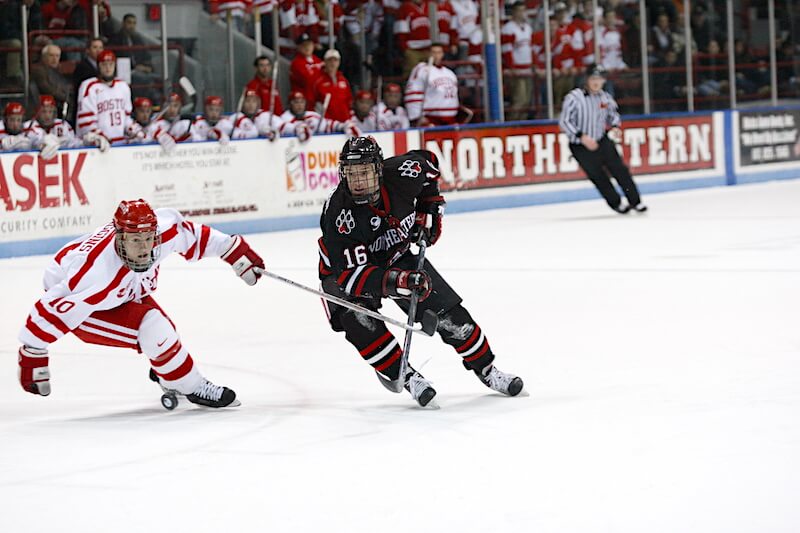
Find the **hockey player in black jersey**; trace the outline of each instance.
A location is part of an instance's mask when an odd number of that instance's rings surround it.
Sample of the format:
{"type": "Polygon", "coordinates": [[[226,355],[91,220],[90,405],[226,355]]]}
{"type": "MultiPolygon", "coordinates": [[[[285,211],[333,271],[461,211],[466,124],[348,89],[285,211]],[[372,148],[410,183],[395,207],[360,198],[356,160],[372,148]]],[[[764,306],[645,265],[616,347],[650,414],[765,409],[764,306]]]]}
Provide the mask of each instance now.
{"type": "MultiPolygon", "coordinates": [[[[380,308],[382,298],[392,298],[408,314],[410,297],[414,292],[420,297],[415,319],[419,322],[426,310],[433,310],[439,317],[438,332],[444,341],[455,349],[467,369],[473,371],[487,387],[507,395],[516,396],[523,388],[523,379],[500,371],[493,364],[495,356],[483,332],[461,304],[462,300],[426,258],[422,270],[416,270],[417,260],[409,246],[421,239],[431,246],[440,238],[445,202],[438,187],[439,171],[435,154],[425,150],[416,150],[384,160],[381,149],[372,137],[353,137],[346,142],[340,155],[339,168],[340,182],[325,204],[320,221],[322,236],[319,240],[319,273],[324,291],[374,310],[380,308]]],[[[344,331],[347,339],[359,352],[363,359],[388,381],[399,380],[402,346],[381,321],[331,303],[325,305],[333,331],[344,331]]],[[[408,366],[403,382],[405,388],[420,405],[426,406],[437,393],[420,373],[408,366]]]]}

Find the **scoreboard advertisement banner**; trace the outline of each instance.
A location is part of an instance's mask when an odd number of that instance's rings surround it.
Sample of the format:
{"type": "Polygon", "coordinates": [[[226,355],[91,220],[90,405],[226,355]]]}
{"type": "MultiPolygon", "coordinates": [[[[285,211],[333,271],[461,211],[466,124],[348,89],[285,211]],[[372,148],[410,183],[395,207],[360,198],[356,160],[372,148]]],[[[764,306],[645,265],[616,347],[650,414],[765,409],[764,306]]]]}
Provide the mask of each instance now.
{"type": "Polygon", "coordinates": [[[794,109],[784,110],[752,111],[738,111],[738,140],[739,166],[744,167],[754,167],[779,163],[795,162],[800,161],[800,110],[794,109]]]}
{"type": "MultiPolygon", "coordinates": [[[[569,151],[568,137],[560,132],[557,124],[542,124],[473,128],[457,130],[420,130],[420,146],[434,152],[439,159],[446,190],[482,188],[582,180],[586,178],[569,151]]],[[[719,169],[723,159],[718,144],[721,134],[719,123],[712,114],[653,119],[632,119],[624,122],[621,142],[617,145],[635,177],[656,175],[679,171],[683,172],[719,169]]]]}

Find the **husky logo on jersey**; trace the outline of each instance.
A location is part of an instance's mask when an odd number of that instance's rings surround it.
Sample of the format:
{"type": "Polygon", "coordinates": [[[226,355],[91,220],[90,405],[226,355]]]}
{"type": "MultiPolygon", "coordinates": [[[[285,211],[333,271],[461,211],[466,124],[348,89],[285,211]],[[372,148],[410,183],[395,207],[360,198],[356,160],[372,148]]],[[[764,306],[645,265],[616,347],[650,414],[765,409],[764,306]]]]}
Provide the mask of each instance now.
{"type": "Polygon", "coordinates": [[[343,209],[337,218],[336,221],[337,228],[339,233],[346,235],[350,234],[355,225],[354,219],[350,210],[343,209]]]}
{"type": "Polygon", "coordinates": [[[380,217],[376,216],[375,216],[371,218],[370,223],[372,227],[373,231],[377,231],[380,227],[381,221],[380,217]]]}
{"type": "Polygon", "coordinates": [[[420,163],[416,161],[410,160],[405,160],[398,169],[402,176],[408,177],[415,178],[419,175],[422,170],[420,163]]]}

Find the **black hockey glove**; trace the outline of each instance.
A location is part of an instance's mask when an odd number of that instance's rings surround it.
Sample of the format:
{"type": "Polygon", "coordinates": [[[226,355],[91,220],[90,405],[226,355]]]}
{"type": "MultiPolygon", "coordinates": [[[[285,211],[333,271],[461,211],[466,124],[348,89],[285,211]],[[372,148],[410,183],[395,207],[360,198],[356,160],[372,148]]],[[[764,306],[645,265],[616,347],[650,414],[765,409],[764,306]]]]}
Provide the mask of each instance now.
{"type": "Polygon", "coordinates": [[[383,295],[387,297],[411,299],[412,294],[416,293],[419,297],[419,301],[424,301],[430,294],[432,287],[431,281],[429,275],[423,271],[409,270],[404,270],[393,268],[386,271],[383,277],[382,286],[383,295]]]}
{"type": "Polygon", "coordinates": [[[412,242],[418,242],[423,238],[428,246],[436,243],[441,235],[442,229],[442,220],[445,208],[445,202],[440,196],[436,200],[427,202],[420,200],[417,205],[417,211],[414,224],[409,232],[409,236],[412,242]]]}

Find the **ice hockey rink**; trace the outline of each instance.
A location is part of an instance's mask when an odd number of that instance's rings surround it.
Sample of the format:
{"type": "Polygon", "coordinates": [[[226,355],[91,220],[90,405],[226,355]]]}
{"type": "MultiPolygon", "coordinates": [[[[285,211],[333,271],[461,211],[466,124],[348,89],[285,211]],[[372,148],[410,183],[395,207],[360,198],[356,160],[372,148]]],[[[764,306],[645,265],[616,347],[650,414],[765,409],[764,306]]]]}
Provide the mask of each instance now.
{"type": "MultiPolygon", "coordinates": [[[[599,200],[447,215],[442,239],[427,255],[460,293],[498,355],[497,367],[525,378],[527,397],[507,398],[491,392],[462,367],[454,352],[436,338],[414,337],[410,360],[437,388],[440,410],[420,410],[407,394],[389,394],[341,334],[330,331],[318,298],[269,279],[248,288],[218,259],[188,265],[177,255],[163,264],[156,298],[177,324],[184,343],[209,379],[236,389],[243,405],[215,412],[183,403],[171,413],[160,406],[160,390],[147,379],[147,359],[130,351],[85,345],[69,335],[50,348],[53,393],[47,399],[23,393],[16,380],[17,332],[39,292],[46,256],[1,260],[0,385],[0,532],[176,532],[447,532],[797,532],[800,523],[800,180],[648,195],[649,213],[617,216],[599,200]]],[[[253,235],[249,238],[273,272],[316,287],[316,229],[253,235]]],[[[401,314],[390,302],[382,310],[401,319],[401,314]]]]}

